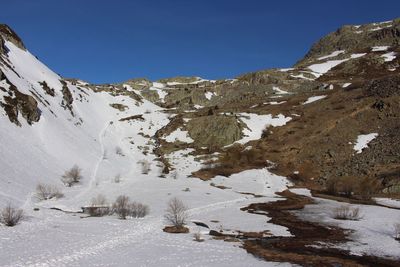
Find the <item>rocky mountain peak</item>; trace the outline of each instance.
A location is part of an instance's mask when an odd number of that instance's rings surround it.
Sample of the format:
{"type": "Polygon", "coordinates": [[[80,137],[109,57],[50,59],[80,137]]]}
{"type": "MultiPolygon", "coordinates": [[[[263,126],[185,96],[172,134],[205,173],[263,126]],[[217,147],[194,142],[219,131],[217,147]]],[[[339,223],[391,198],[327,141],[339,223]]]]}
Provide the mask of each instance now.
{"type": "Polygon", "coordinates": [[[374,46],[395,46],[400,44],[400,18],[383,22],[360,25],[345,25],[334,32],[327,35],[314,44],[304,58],[297,63],[296,66],[302,65],[303,63],[311,60],[334,52],[343,50],[355,52],[361,52],[364,50],[374,46]]]}
{"type": "Polygon", "coordinates": [[[25,50],[26,49],[21,39],[8,25],[4,24],[0,24],[0,52],[2,53],[5,51],[4,46],[4,39],[13,43],[18,47],[25,50]]]}

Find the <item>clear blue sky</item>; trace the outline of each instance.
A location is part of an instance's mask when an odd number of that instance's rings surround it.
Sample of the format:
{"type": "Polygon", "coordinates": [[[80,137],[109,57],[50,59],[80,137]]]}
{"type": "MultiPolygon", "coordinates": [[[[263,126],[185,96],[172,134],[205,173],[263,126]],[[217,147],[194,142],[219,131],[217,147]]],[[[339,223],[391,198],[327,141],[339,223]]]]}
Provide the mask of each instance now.
{"type": "Polygon", "coordinates": [[[135,1],[111,0],[0,0],[0,23],[7,23],[20,35],[28,49],[52,69],[63,76],[80,78],[95,83],[118,82],[137,77],[146,77],[154,80],[166,77],[179,76],[199,76],[212,79],[233,77],[243,73],[274,67],[289,67],[304,55],[312,44],[326,34],[335,30],[343,24],[359,24],[377,21],[384,21],[400,16],[400,1],[381,0],[377,1],[337,0],[333,1],[311,0],[307,1],[227,0],[167,0],[163,1],[139,0],[135,1]]]}

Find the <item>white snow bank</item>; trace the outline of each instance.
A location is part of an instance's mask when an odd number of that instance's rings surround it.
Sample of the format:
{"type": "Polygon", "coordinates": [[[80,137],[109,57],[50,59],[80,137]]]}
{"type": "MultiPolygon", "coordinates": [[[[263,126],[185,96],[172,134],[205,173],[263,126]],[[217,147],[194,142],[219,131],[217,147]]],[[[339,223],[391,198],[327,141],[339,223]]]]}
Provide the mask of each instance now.
{"type": "Polygon", "coordinates": [[[326,73],[331,69],[340,64],[348,60],[349,59],[345,59],[341,60],[331,60],[324,63],[323,63],[314,64],[307,67],[314,72],[319,74],[321,75],[326,73]]]}
{"type": "Polygon", "coordinates": [[[284,125],[292,119],[291,117],[285,117],[282,113],[274,117],[270,114],[266,115],[261,115],[250,113],[240,113],[241,119],[247,126],[243,131],[244,137],[240,140],[236,142],[243,144],[253,140],[257,140],[261,138],[262,132],[264,128],[268,125],[275,127],[284,125]]]}
{"type": "Polygon", "coordinates": [[[382,58],[383,56],[385,62],[389,62],[393,61],[396,57],[396,53],[394,52],[389,52],[382,55],[382,58]]]}
{"type": "Polygon", "coordinates": [[[318,58],[318,60],[321,60],[333,57],[335,57],[345,52],[345,50],[337,50],[339,51],[335,51],[328,55],[324,56],[318,58]]]}
{"type": "Polygon", "coordinates": [[[277,93],[275,94],[289,94],[289,92],[282,90],[278,87],[277,86],[273,86],[273,90],[277,93]]]}
{"type": "Polygon", "coordinates": [[[215,94],[212,92],[207,92],[206,91],[205,96],[208,100],[212,100],[211,99],[215,94]]]}
{"type": "Polygon", "coordinates": [[[382,198],[374,198],[375,201],[379,204],[384,205],[390,207],[396,208],[400,208],[400,200],[398,199],[382,198]]]}
{"type": "Polygon", "coordinates": [[[319,96],[313,96],[308,98],[302,105],[310,104],[311,103],[322,99],[327,97],[327,95],[321,95],[319,96]]]}
{"type": "Polygon", "coordinates": [[[372,47],[372,52],[385,51],[390,47],[388,46],[376,46],[372,47]]]}
{"type": "Polygon", "coordinates": [[[168,142],[173,142],[178,141],[186,143],[190,143],[194,142],[194,140],[190,138],[190,137],[187,131],[184,131],[180,128],[177,129],[171,133],[164,139],[168,142]]]}
{"type": "Polygon", "coordinates": [[[357,153],[357,154],[361,153],[364,148],[368,147],[368,143],[370,142],[378,136],[378,133],[371,133],[369,134],[363,135],[359,135],[357,138],[356,144],[355,144],[353,149],[358,152],[357,153]]]}

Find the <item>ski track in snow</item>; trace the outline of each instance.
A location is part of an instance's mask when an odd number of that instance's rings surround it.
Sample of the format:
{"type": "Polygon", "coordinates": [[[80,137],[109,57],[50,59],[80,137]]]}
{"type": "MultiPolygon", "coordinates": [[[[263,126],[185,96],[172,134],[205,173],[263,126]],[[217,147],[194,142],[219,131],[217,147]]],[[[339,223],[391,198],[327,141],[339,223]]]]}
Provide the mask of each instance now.
{"type": "MultiPolygon", "coordinates": [[[[92,240],[81,240],[81,243],[73,247],[62,247],[63,250],[56,254],[61,256],[55,257],[54,251],[50,250],[39,255],[31,256],[28,261],[24,260],[18,261],[3,267],[20,266],[38,267],[61,266],[68,266],[88,257],[99,257],[105,251],[109,251],[118,247],[125,246],[133,247],[142,246],[146,243],[151,244],[152,241],[146,241],[148,237],[160,230],[163,225],[163,216],[158,216],[144,220],[137,220],[125,221],[128,223],[123,227],[117,228],[117,232],[113,229],[104,234],[102,241],[91,243],[92,240]]],[[[211,211],[212,210],[225,209],[226,207],[248,199],[244,197],[232,200],[219,202],[203,206],[190,209],[187,212],[192,216],[211,211]]],[[[170,242],[173,238],[169,238],[169,235],[161,233],[161,238],[170,241],[163,244],[163,246],[184,248],[193,246],[193,241],[181,239],[174,243],[170,242]]],[[[223,262],[224,258],[211,258],[205,259],[201,259],[202,264],[211,263],[223,262]]],[[[216,249],[223,250],[224,248],[223,244],[207,244],[207,249],[212,250],[216,249]]],[[[177,255],[171,255],[168,257],[162,257],[156,260],[149,260],[155,263],[165,261],[172,257],[176,259],[177,255]]],[[[48,217],[46,221],[39,225],[45,229],[53,220],[48,217]]],[[[160,235],[156,236],[159,243],[160,235]]],[[[192,263],[196,266],[196,261],[192,263]]]]}

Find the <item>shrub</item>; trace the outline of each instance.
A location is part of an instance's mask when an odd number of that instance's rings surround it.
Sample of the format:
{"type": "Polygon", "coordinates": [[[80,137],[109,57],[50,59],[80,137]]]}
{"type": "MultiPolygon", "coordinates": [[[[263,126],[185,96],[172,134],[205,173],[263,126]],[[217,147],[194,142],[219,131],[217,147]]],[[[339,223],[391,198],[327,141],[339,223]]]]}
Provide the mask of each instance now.
{"type": "Polygon", "coordinates": [[[146,216],[149,212],[149,208],[147,205],[137,202],[132,202],[130,205],[129,210],[130,208],[130,216],[136,218],[141,218],[146,216]]]}
{"type": "Polygon", "coordinates": [[[24,218],[23,211],[24,210],[15,208],[10,204],[9,204],[4,208],[3,208],[0,214],[0,223],[1,223],[7,226],[11,227],[16,225],[24,218]]]}
{"type": "Polygon", "coordinates": [[[115,152],[116,154],[120,156],[125,156],[121,147],[117,146],[116,145],[115,152]]]}
{"type": "Polygon", "coordinates": [[[100,194],[96,196],[98,197],[93,197],[91,201],[90,205],[88,208],[88,213],[92,216],[104,216],[108,214],[109,214],[110,210],[108,203],[108,202],[105,196],[101,194],[100,194]]]}
{"type": "Polygon", "coordinates": [[[142,168],[142,174],[148,174],[151,169],[151,167],[150,169],[151,163],[147,160],[145,159],[140,161],[137,163],[141,164],[142,168]]]}
{"type": "Polygon", "coordinates": [[[400,241],[400,223],[398,223],[394,225],[395,239],[400,241]]]}
{"type": "Polygon", "coordinates": [[[121,176],[122,175],[118,174],[114,177],[114,182],[117,183],[119,183],[121,180],[121,176]]]}
{"type": "Polygon", "coordinates": [[[39,183],[36,188],[36,192],[35,195],[38,200],[46,200],[54,198],[60,198],[64,196],[63,193],[56,187],[57,186],[40,183],[39,183]]]}
{"type": "Polygon", "coordinates": [[[270,126],[271,125],[267,124],[262,131],[261,138],[267,138],[269,136],[270,132],[270,126]]]}
{"type": "Polygon", "coordinates": [[[76,165],[74,165],[71,169],[65,172],[61,179],[64,184],[69,187],[76,183],[79,183],[82,178],[81,172],[82,170],[76,165]]]}
{"type": "Polygon", "coordinates": [[[120,219],[126,219],[130,212],[130,201],[129,197],[124,195],[120,195],[116,200],[114,203],[112,208],[114,213],[115,212],[118,215],[120,219]]]}
{"type": "Polygon", "coordinates": [[[358,220],[361,218],[360,213],[360,211],[358,207],[353,208],[349,206],[345,205],[338,207],[333,210],[333,214],[335,219],[346,220],[358,220]]]}
{"type": "Polygon", "coordinates": [[[167,222],[178,228],[181,227],[186,224],[187,218],[188,220],[187,206],[179,199],[175,197],[168,202],[167,206],[166,213],[164,216],[167,222]]]}
{"type": "Polygon", "coordinates": [[[360,198],[366,200],[370,200],[373,194],[377,193],[381,188],[381,182],[377,179],[373,177],[364,177],[358,179],[356,184],[355,189],[356,194],[360,196],[360,198]]]}

